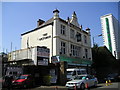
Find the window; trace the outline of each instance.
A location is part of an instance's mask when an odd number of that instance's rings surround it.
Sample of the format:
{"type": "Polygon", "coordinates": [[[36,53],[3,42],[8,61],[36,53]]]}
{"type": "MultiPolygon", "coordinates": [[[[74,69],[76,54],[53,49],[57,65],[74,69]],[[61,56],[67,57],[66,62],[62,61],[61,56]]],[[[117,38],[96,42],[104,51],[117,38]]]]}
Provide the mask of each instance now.
{"type": "Polygon", "coordinates": [[[74,71],[73,74],[74,77],[76,75],[76,71],[74,71]]]}
{"type": "Polygon", "coordinates": [[[71,43],[71,55],[74,56],[75,56],[74,44],[73,46],[71,43]]]}
{"type": "Polygon", "coordinates": [[[59,54],[66,54],[66,46],[65,42],[61,42],[61,53],[59,54]]]}
{"type": "Polygon", "coordinates": [[[61,34],[64,35],[65,35],[66,26],[65,28],[65,26],[61,24],[61,34]]]}
{"type": "Polygon", "coordinates": [[[81,34],[77,32],[76,36],[77,38],[77,42],[83,41],[82,40],[81,34]]]}
{"type": "Polygon", "coordinates": [[[70,31],[70,38],[74,39],[75,37],[75,32],[72,28],[70,31]]]}
{"type": "Polygon", "coordinates": [[[85,57],[88,58],[88,49],[85,49],[85,57]]]}
{"type": "Polygon", "coordinates": [[[79,57],[81,53],[81,47],[77,47],[76,52],[77,50],[77,55],[75,55],[79,57]]]}
{"type": "Polygon", "coordinates": [[[71,55],[74,56],[79,57],[80,55],[81,47],[77,46],[71,44],[71,55]]]}
{"type": "Polygon", "coordinates": [[[17,72],[13,72],[13,75],[17,75],[17,72]]]}
{"type": "Polygon", "coordinates": [[[78,75],[81,75],[81,71],[77,71],[78,75]]]}
{"type": "Polygon", "coordinates": [[[87,37],[88,36],[84,35],[84,43],[87,43],[87,37]]]}
{"type": "Polygon", "coordinates": [[[13,72],[9,72],[9,75],[13,74],[11,73],[13,72]]]}

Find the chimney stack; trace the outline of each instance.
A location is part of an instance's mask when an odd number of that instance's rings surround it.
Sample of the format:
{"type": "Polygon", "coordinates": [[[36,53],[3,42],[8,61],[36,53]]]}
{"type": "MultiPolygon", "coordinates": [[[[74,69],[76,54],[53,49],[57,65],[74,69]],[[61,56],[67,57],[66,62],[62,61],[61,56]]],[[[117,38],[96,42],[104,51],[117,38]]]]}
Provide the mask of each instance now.
{"type": "Polygon", "coordinates": [[[54,15],[54,19],[58,19],[59,17],[59,11],[60,10],[56,9],[53,11],[54,15]]]}
{"type": "Polygon", "coordinates": [[[37,22],[37,27],[38,27],[44,23],[46,21],[41,20],[40,18],[37,22]]]}
{"type": "Polygon", "coordinates": [[[88,28],[86,28],[86,32],[89,33],[90,33],[90,29],[88,28]]]}

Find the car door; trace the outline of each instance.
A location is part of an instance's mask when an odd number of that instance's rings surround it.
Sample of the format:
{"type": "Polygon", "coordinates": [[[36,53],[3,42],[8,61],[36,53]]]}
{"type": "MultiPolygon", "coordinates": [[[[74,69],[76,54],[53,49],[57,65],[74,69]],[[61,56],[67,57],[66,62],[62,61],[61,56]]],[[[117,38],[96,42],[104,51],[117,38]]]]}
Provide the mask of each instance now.
{"type": "Polygon", "coordinates": [[[88,84],[88,86],[91,86],[91,83],[88,75],[87,77],[86,75],[85,84],[88,84]]]}
{"type": "Polygon", "coordinates": [[[95,81],[94,77],[91,75],[89,76],[90,82],[90,86],[93,86],[95,81]]]}

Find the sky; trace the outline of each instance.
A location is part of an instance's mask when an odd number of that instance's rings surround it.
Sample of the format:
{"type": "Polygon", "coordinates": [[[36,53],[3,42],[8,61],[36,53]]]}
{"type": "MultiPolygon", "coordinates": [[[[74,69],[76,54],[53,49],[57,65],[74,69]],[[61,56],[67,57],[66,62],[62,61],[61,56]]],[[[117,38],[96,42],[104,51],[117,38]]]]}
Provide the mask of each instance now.
{"type": "Polygon", "coordinates": [[[21,34],[23,34],[25,32],[35,29],[37,26],[37,20],[40,19],[44,20],[45,21],[49,20],[52,16],[53,18],[53,10],[55,10],[57,8],[60,12],[59,14],[60,18],[66,20],[68,16],[69,17],[71,18],[73,12],[75,11],[77,15],[79,24],[82,25],[84,30],[89,27],[91,30],[91,44],[93,43],[92,38],[95,37],[95,44],[96,42],[99,46],[103,46],[103,38],[101,37],[96,37],[97,35],[102,34],[101,24],[100,19],[101,16],[112,13],[115,18],[118,19],[118,3],[116,2],[3,2],[2,5],[2,46],[0,46],[0,51],[9,52],[11,51],[11,42],[12,44],[12,51],[17,49],[17,50],[21,48],[21,34]]]}

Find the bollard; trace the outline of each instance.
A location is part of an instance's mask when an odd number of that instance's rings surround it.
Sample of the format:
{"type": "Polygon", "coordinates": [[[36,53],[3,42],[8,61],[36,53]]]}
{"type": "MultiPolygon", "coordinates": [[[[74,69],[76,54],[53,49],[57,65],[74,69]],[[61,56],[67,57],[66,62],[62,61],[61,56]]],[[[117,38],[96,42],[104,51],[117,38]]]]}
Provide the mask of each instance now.
{"type": "Polygon", "coordinates": [[[109,80],[109,85],[112,85],[111,80],[109,80]]]}
{"type": "Polygon", "coordinates": [[[85,86],[85,88],[88,88],[88,83],[86,83],[85,86]]]}
{"type": "Polygon", "coordinates": [[[108,81],[106,79],[106,86],[108,86],[108,81]]]}
{"type": "Polygon", "coordinates": [[[75,83],[74,90],[77,90],[77,87],[75,83]]]}

